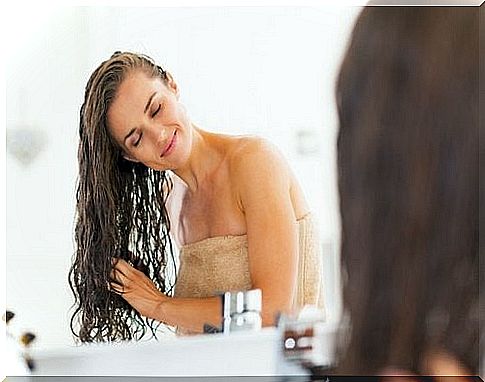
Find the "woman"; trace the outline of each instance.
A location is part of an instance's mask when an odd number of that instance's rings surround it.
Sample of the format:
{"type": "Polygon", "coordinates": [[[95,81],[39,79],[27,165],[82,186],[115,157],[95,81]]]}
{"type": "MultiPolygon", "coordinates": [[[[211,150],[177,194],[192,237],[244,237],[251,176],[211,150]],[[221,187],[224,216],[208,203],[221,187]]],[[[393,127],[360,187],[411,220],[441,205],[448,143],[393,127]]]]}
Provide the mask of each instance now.
{"type": "Polygon", "coordinates": [[[483,324],[479,319],[478,218],[479,179],[478,174],[478,8],[367,7],[358,18],[338,79],[337,97],[340,128],[338,139],[338,167],[342,225],[342,265],[345,277],[344,303],[352,329],[342,348],[338,371],[347,374],[389,374],[460,375],[477,374],[479,366],[479,331],[483,324]]]}
{"type": "Polygon", "coordinates": [[[76,236],[77,250],[71,274],[71,283],[79,305],[72,320],[79,319],[81,341],[139,338],[146,330],[141,316],[147,317],[150,328],[155,321],[177,326],[183,331],[200,332],[204,324],[219,325],[221,318],[219,292],[260,288],[263,296],[262,325],[272,325],[276,314],[307,304],[321,305],[321,268],[314,225],[301,189],[281,154],[270,143],[255,137],[233,136],[210,133],[194,125],[179,100],[179,89],[172,76],[143,55],[117,52],[95,70],[87,84],[84,103],[81,109],[79,158],[80,172],[78,194],[76,236]],[[169,233],[180,246],[180,269],[173,293],[170,260],[174,263],[169,233]]]}

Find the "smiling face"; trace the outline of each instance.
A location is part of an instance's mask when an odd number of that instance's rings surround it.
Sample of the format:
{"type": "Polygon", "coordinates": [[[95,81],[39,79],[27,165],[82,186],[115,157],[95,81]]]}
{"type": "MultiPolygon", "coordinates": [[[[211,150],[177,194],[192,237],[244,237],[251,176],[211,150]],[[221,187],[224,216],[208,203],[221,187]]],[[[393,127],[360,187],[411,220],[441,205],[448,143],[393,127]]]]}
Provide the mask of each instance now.
{"type": "Polygon", "coordinates": [[[178,101],[178,94],[177,85],[170,76],[166,84],[158,77],[154,78],[149,76],[141,70],[134,70],[127,75],[120,85],[113,101],[109,108],[107,115],[110,133],[121,149],[124,157],[129,160],[140,162],[149,167],[156,170],[175,170],[186,162],[190,154],[192,139],[192,127],[184,108],[178,101]]]}

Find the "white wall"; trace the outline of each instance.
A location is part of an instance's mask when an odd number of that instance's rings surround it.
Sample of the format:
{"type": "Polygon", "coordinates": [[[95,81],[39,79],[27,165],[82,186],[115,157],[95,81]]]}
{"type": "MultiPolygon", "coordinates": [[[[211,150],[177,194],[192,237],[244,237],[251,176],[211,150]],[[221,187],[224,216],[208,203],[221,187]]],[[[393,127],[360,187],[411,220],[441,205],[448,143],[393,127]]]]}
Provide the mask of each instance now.
{"type": "Polygon", "coordinates": [[[339,227],[335,165],[336,116],[333,96],[335,76],[352,26],[359,9],[354,7],[302,8],[280,7],[128,8],[91,8],[54,8],[17,27],[22,36],[11,50],[7,64],[7,129],[11,131],[27,126],[44,133],[47,145],[30,165],[24,165],[7,152],[7,307],[17,312],[17,324],[31,328],[39,335],[38,347],[51,347],[71,343],[68,321],[71,296],[67,284],[67,275],[73,251],[74,195],[77,166],[76,156],[79,108],[81,104],[85,82],[93,69],[116,50],[133,50],[148,54],[173,74],[181,89],[181,100],[187,107],[194,122],[207,130],[238,134],[256,134],[269,138],[282,149],[305,190],[309,203],[317,214],[322,242],[325,252],[326,289],[330,318],[337,317],[340,306],[337,290],[339,227]],[[306,143],[314,151],[303,155],[297,147],[306,143]],[[297,138],[303,132],[309,140],[305,141],[297,138]]]}
{"type": "Polygon", "coordinates": [[[38,336],[38,347],[47,347],[70,342],[71,338],[68,323],[68,309],[72,303],[67,281],[67,272],[73,251],[72,233],[73,229],[74,195],[77,166],[76,162],[77,128],[81,90],[84,84],[82,74],[86,65],[87,37],[84,19],[85,11],[67,8],[57,10],[49,9],[42,13],[19,12],[9,31],[14,36],[20,34],[8,56],[6,81],[7,89],[7,128],[9,132],[21,128],[28,127],[44,133],[47,145],[30,165],[24,165],[15,159],[7,147],[6,196],[7,201],[6,244],[7,307],[15,312],[16,316],[12,323],[18,330],[25,328],[32,329],[38,336]]]}

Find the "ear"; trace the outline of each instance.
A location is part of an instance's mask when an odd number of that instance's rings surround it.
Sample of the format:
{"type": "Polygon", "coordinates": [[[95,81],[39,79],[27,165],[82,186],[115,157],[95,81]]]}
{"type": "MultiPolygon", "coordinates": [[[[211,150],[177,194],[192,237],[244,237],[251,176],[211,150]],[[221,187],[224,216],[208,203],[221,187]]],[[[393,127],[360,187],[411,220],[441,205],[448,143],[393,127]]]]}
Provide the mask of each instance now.
{"type": "Polygon", "coordinates": [[[124,159],[131,162],[138,163],[140,162],[128,154],[123,152],[122,155],[123,159],[124,159]]]}
{"type": "Polygon", "coordinates": [[[174,93],[177,99],[179,99],[179,90],[178,86],[173,77],[169,72],[166,72],[167,80],[166,87],[174,93]]]}

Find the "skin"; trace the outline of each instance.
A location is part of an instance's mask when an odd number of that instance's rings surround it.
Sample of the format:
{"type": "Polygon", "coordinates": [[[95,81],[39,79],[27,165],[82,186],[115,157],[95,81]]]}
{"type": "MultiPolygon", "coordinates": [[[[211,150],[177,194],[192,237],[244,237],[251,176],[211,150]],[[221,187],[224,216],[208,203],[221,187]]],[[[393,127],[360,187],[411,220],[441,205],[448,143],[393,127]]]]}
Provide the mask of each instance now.
{"type": "MultiPolygon", "coordinates": [[[[458,359],[448,352],[442,349],[434,349],[427,352],[424,357],[421,366],[423,371],[423,375],[434,376],[432,380],[439,382],[445,382],[453,380],[453,382],[465,382],[470,381],[470,376],[473,375],[458,359]]],[[[407,370],[398,369],[389,367],[381,371],[381,375],[384,375],[381,379],[382,382],[417,382],[421,380],[419,376],[413,374],[407,370]]]]}
{"type": "MultiPolygon", "coordinates": [[[[125,159],[140,162],[156,170],[171,170],[178,180],[170,198],[168,207],[174,227],[174,236],[179,246],[216,236],[247,234],[250,271],[253,287],[262,289],[263,301],[262,317],[264,326],[272,325],[277,312],[291,312],[297,276],[298,244],[298,226],[296,221],[309,211],[301,190],[283,157],[274,146],[259,138],[209,133],[197,127],[191,122],[185,109],[179,101],[179,90],[171,75],[167,84],[134,70],[121,83],[116,96],[108,112],[108,122],[111,133],[122,149],[125,159]]],[[[141,315],[201,333],[204,322],[219,326],[221,308],[219,298],[173,298],[160,293],[148,278],[123,260],[114,259],[113,290],[121,294],[141,315]]]]}

